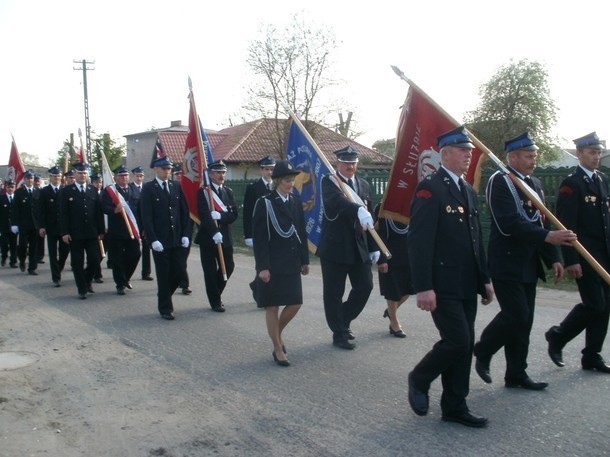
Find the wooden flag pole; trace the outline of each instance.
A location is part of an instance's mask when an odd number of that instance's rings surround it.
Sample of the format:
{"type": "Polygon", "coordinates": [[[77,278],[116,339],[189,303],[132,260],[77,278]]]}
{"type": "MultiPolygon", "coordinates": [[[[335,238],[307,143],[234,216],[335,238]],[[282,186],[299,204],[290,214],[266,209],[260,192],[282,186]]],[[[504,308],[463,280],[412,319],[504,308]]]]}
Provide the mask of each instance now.
{"type": "MultiPolygon", "coordinates": [[[[475,146],[490,158],[503,173],[507,174],[514,184],[531,200],[533,204],[557,229],[564,230],[568,230],[550,210],[535,196],[529,186],[525,185],[522,180],[515,176],[500,159],[469,131],[470,136],[475,146]]],[[[572,242],[572,245],[576,250],[599,275],[607,284],[610,284],[610,275],[595,259],[584,247],[578,240],[572,242]]],[[[395,66],[391,66],[395,73],[408,84],[419,92],[432,104],[449,119],[456,123],[456,125],[461,125],[412,81],[404,75],[402,71],[395,66]]]]}

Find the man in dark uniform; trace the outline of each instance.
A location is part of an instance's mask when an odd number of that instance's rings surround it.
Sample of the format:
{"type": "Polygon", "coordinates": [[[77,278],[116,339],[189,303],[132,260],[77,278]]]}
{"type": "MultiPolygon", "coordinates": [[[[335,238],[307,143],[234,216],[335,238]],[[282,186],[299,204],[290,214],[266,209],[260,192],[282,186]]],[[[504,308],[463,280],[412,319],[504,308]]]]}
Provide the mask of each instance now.
{"type": "MultiPolygon", "coordinates": [[[[575,140],[579,165],[576,170],[561,183],[557,203],[557,216],[566,227],[575,231],[584,247],[606,271],[610,271],[610,229],[608,177],[597,171],[600,164],[601,155],[605,148],[605,142],[600,140],[597,134],[593,132],[575,140]]],[[[569,276],[576,279],[582,302],[576,305],[559,325],[551,327],[545,334],[548,344],[549,355],[554,363],[560,367],[564,366],[562,351],[564,346],[585,330],[585,346],[582,352],[581,365],[584,370],[595,370],[602,373],[610,373],[610,367],[600,354],[607,332],[610,313],[610,287],[578,253],[573,247],[562,247],[563,257],[569,276]]]]}
{"type": "MultiPolygon", "coordinates": [[[[190,288],[190,280],[188,272],[188,258],[190,254],[191,246],[190,239],[189,241],[189,246],[182,251],[184,258],[185,270],[184,268],[183,276],[180,282],[179,288],[181,288],[183,295],[189,295],[193,292],[190,288]]],[[[181,184],[182,174],[182,163],[177,163],[173,165],[172,175],[172,179],[177,182],[181,184]]],[[[193,222],[192,219],[189,219],[189,222],[192,226],[193,222]]],[[[192,233],[192,228],[190,228],[188,232],[192,233]]]]}
{"type": "Polygon", "coordinates": [[[19,267],[23,273],[26,269],[26,256],[28,260],[27,270],[30,275],[37,275],[39,234],[38,233],[38,206],[39,190],[33,187],[34,173],[29,169],[24,175],[24,185],[15,191],[15,198],[13,208],[13,225],[12,229],[13,233],[19,233],[18,242],[18,247],[19,267]]]}
{"type": "MultiPolygon", "coordinates": [[[[487,383],[491,383],[490,364],[493,355],[503,347],[506,359],[505,386],[511,388],[519,387],[530,390],[541,390],[547,387],[547,382],[534,382],[526,373],[530,334],[534,319],[536,288],[538,279],[545,281],[546,276],[543,264],[553,269],[556,284],[563,278],[563,272],[558,245],[571,243],[577,237],[569,230],[551,231],[549,221],[544,219],[533,203],[511,180],[507,174],[497,171],[489,180],[486,191],[486,196],[492,219],[488,250],[489,270],[500,311],[483,331],[479,342],[475,344],[474,353],[476,359],[475,368],[480,377],[487,383]]],[[[527,186],[544,205],[544,197],[541,182],[532,175],[535,169],[538,147],[527,132],[526,132],[505,142],[505,150],[510,171],[527,186]]]]}
{"type": "Polygon", "coordinates": [[[71,265],[80,299],[87,299],[87,293],[94,293],[91,285],[95,271],[100,265],[100,255],[99,242],[105,231],[103,214],[97,189],[91,185],[87,184],[89,168],[87,164],[79,163],[74,166],[75,183],[69,186],[64,187],[60,193],[60,226],[62,238],[65,243],[70,245],[71,265]],[[86,256],[86,269],[85,265],[85,254],[86,256]]]}
{"type": "Polygon", "coordinates": [[[201,222],[195,241],[200,247],[200,257],[203,270],[207,296],[212,310],[218,312],[225,312],[221,296],[227,282],[223,277],[220,264],[218,245],[221,244],[228,281],[234,269],[232,234],[231,224],[237,219],[238,214],[232,190],[224,185],[227,166],[222,160],[209,164],[208,171],[212,192],[215,197],[212,206],[208,201],[209,193],[207,188],[199,188],[197,195],[198,214],[201,222]]]}
{"type": "Polygon", "coordinates": [[[367,181],[356,176],[358,161],[358,152],[350,146],[334,152],[337,158],[337,174],[333,176],[323,176],[321,185],[325,217],[322,223],[321,239],[316,254],[321,260],[324,306],[327,323],[333,334],[333,345],[345,349],[355,349],[355,344],[351,341],[354,337],[350,327],[352,321],[357,318],[365,306],[373,287],[371,264],[378,261],[380,253],[375,243],[364,230],[373,227],[371,192],[367,181]],[[337,180],[342,180],[345,185],[350,187],[358,201],[347,198],[337,180]],[[352,288],[346,301],[342,301],[348,276],[352,288]]]}
{"type": "Polygon", "coordinates": [[[142,222],[139,209],[139,201],[144,178],[145,175],[142,167],[138,166],[131,170],[133,177],[133,182],[129,183],[130,191],[130,199],[129,204],[133,211],[134,211],[140,232],[140,236],[142,241],[141,246],[141,279],[147,281],[152,281],[153,279],[151,275],[151,252],[149,244],[145,240],[145,234],[143,233],[142,222]]]}
{"type": "Polygon", "coordinates": [[[8,259],[11,268],[17,268],[17,234],[11,231],[13,216],[14,195],[15,189],[15,183],[11,180],[5,180],[4,185],[5,193],[0,195],[0,223],[1,261],[1,265],[5,266],[8,259]]]}
{"type": "Polygon", "coordinates": [[[408,375],[410,405],[417,415],[426,415],[429,407],[428,389],[437,376],[441,376],[443,389],[441,400],[442,419],[472,427],[485,427],[488,419],[477,415],[469,410],[466,400],[468,394],[473,345],[475,336],[474,325],[477,309],[477,293],[483,297],[482,302],[486,306],[493,298],[493,288],[488,277],[478,212],[477,196],[474,190],[462,177],[469,167],[474,147],[464,127],[459,127],[438,137],[442,165],[437,172],[426,177],[418,184],[411,206],[411,215],[408,238],[408,246],[413,286],[417,293],[417,305],[421,310],[430,311],[441,338],[408,375]]]}
{"type": "MultiPolygon", "coordinates": [[[[39,229],[39,235],[40,237],[37,244],[37,251],[38,249],[37,258],[37,264],[43,264],[45,263],[44,259],[45,255],[45,235],[41,234],[39,229]]],[[[36,174],[34,176],[34,180],[33,184],[35,189],[37,189],[39,193],[42,188],[42,179],[40,175],[36,174]]]]}
{"type": "Polygon", "coordinates": [[[156,176],[153,180],[143,185],[140,200],[140,211],[142,219],[143,230],[146,235],[146,240],[151,246],[156,269],[158,292],[158,310],[162,318],[168,320],[174,320],[173,310],[172,295],[178,287],[183,276],[185,267],[184,257],[181,251],[189,246],[191,224],[189,222],[189,212],[186,200],[179,184],[171,180],[172,164],[167,157],[155,159],[152,163],[156,176]]]}
{"type": "Polygon", "coordinates": [[[130,207],[129,202],[133,200],[130,198],[129,175],[129,170],[122,165],[113,170],[115,184],[107,186],[102,192],[101,201],[102,210],[108,219],[108,229],[105,237],[112,260],[112,271],[118,295],[125,295],[125,289],[132,289],[131,278],[140,260],[140,241],[137,233],[133,233],[136,228],[128,224],[131,216],[135,219],[135,208],[130,207]]]}
{"type": "Polygon", "coordinates": [[[49,261],[53,285],[54,284],[56,288],[61,286],[61,274],[70,251],[69,245],[63,242],[61,238],[60,223],[60,203],[59,196],[61,188],[62,171],[56,166],[48,170],[50,183],[41,189],[39,201],[39,233],[42,241],[46,235],[47,240],[49,261]]]}
{"type": "MultiPolygon", "coordinates": [[[[276,163],[275,159],[271,156],[266,156],[258,161],[261,177],[257,180],[247,185],[244,196],[243,205],[243,227],[245,243],[247,247],[253,247],[252,238],[253,231],[252,220],[254,208],[257,200],[261,197],[269,194],[271,190],[270,186],[272,181],[271,177],[275,167],[276,163]]],[[[254,298],[256,302],[256,294],[254,294],[254,287],[256,279],[256,274],[255,279],[250,283],[250,287],[253,292],[254,298]]]]}
{"type": "MultiPolygon", "coordinates": [[[[110,269],[111,265],[111,261],[110,256],[108,253],[108,247],[107,242],[104,235],[102,238],[101,242],[98,246],[100,249],[99,255],[100,263],[96,267],[93,274],[93,281],[96,283],[104,283],[101,264],[105,256],[107,259],[107,265],[110,269]],[[102,246],[104,252],[102,252],[102,246]]],[[[101,196],[103,188],[103,179],[101,175],[97,173],[93,173],[90,177],[91,181],[91,185],[97,189],[98,197],[101,201],[101,196]]]]}

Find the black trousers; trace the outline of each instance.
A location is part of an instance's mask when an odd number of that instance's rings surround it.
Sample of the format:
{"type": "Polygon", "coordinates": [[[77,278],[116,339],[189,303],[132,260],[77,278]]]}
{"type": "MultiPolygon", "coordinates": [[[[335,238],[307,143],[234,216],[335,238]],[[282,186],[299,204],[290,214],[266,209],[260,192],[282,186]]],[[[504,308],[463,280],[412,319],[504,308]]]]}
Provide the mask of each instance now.
{"type": "MultiPolygon", "coordinates": [[[[227,283],[224,279],[220,268],[219,255],[217,245],[207,245],[200,245],[200,256],[204,277],[207,297],[212,308],[220,306],[222,302],[221,297],[227,283]]],[[[233,247],[222,245],[222,250],[226,269],[227,281],[234,270],[233,247]]]]}
{"type": "Polygon", "coordinates": [[[135,239],[120,239],[108,238],[109,253],[112,259],[111,263],[114,282],[117,288],[125,286],[130,280],[133,274],[136,269],[140,259],[140,242],[135,239]]]}
{"type": "Polygon", "coordinates": [[[91,284],[95,270],[99,267],[100,259],[99,240],[96,238],[83,240],[72,240],[70,243],[71,265],[77,288],[79,294],[86,294],[91,284]],[[85,265],[85,255],[86,257],[86,268],[85,265]]]}
{"type": "Polygon", "coordinates": [[[51,235],[47,234],[47,239],[48,255],[51,273],[53,282],[59,282],[61,279],[61,273],[63,270],[68,256],[70,252],[70,245],[66,244],[59,235],[51,235]]]}
{"type": "Polygon", "coordinates": [[[28,259],[28,263],[27,267],[28,271],[34,271],[37,269],[38,261],[38,245],[40,238],[36,229],[20,229],[18,239],[18,254],[19,260],[22,265],[25,265],[26,258],[28,259]]]}
{"type": "Polygon", "coordinates": [[[38,241],[38,247],[37,258],[39,262],[44,260],[45,254],[45,241],[46,235],[45,237],[41,237],[38,241]]]}
{"type": "Polygon", "coordinates": [[[180,247],[166,248],[162,252],[152,251],[156,272],[156,279],[158,290],[157,294],[158,300],[158,310],[161,315],[172,313],[174,311],[172,299],[172,295],[178,287],[183,276],[184,264],[184,255],[182,251],[184,248],[180,247]]]}
{"type": "Polygon", "coordinates": [[[469,391],[469,385],[474,339],[474,326],[477,310],[476,296],[470,300],[452,299],[437,297],[437,308],[431,313],[434,323],[438,330],[441,338],[415,367],[412,372],[412,380],[418,388],[424,391],[428,391],[430,385],[437,377],[441,376],[443,390],[441,398],[441,407],[443,414],[458,414],[468,410],[466,401],[469,391]]]}
{"type": "Polygon", "coordinates": [[[349,264],[342,264],[323,258],[321,264],[323,283],[323,299],[326,318],[328,326],[333,333],[333,340],[345,340],[352,321],[357,318],[364,308],[373,288],[371,265],[363,263],[349,264]],[[351,287],[347,300],[342,301],[348,276],[350,281],[351,287]]]}
{"type": "Polygon", "coordinates": [[[141,250],[141,273],[142,277],[151,276],[151,249],[147,242],[143,239],[141,250]]]}
{"type": "Polygon", "coordinates": [[[475,356],[490,359],[500,348],[504,347],[506,362],[505,380],[519,380],[526,377],[527,359],[529,348],[530,335],[534,318],[536,287],[536,283],[523,283],[512,281],[493,279],[494,290],[501,310],[482,332],[480,340],[475,346],[475,356]]]}
{"type": "Polygon", "coordinates": [[[4,264],[8,258],[10,266],[17,265],[17,242],[18,236],[10,232],[3,232],[0,238],[1,248],[1,259],[4,264]]]}

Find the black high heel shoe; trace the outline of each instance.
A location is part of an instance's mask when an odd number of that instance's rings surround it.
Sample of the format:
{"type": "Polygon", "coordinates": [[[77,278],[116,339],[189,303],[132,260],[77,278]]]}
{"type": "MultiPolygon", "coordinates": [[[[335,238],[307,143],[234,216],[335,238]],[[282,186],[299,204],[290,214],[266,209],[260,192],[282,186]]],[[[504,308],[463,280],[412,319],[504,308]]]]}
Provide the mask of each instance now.
{"type": "Polygon", "coordinates": [[[389,331],[390,335],[400,338],[406,338],[407,335],[406,335],[402,329],[400,329],[396,331],[392,329],[391,324],[389,327],[389,331]]]}
{"type": "Polygon", "coordinates": [[[290,366],[290,362],[287,360],[279,360],[276,355],[274,350],[272,353],[274,360],[279,366],[287,367],[290,366]]]}
{"type": "Polygon", "coordinates": [[[384,318],[388,318],[389,316],[387,307],[384,311],[384,312],[382,317],[384,318]]]}

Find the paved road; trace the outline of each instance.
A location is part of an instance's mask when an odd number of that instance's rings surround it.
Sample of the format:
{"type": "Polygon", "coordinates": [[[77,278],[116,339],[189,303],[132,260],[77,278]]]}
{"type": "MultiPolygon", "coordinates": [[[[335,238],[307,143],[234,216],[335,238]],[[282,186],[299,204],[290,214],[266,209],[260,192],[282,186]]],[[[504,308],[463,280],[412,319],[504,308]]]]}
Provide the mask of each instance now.
{"type": "MultiPolygon", "coordinates": [[[[41,359],[26,368],[0,372],[0,456],[44,455],[59,456],[498,456],[610,456],[610,376],[579,370],[579,353],[582,337],[563,351],[567,366],[560,370],[547,358],[543,332],[561,319],[577,298],[577,294],[540,289],[530,354],[530,376],[551,383],[544,393],[503,388],[503,356],[499,353],[492,363],[493,385],[485,385],[473,372],[469,400],[470,409],[491,419],[488,429],[475,430],[440,421],[440,381],[431,386],[431,413],[423,419],[414,415],[407,404],[406,374],[438,338],[430,316],[415,307],[411,298],[399,313],[408,339],[389,337],[388,322],[380,317],[385,306],[377,287],[363,313],[353,326],[358,346],[353,352],[334,348],[325,323],[321,298],[321,273],[316,263],[304,281],[305,303],[284,338],[292,366],[284,369],[273,363],[262,311],[253,306],[247,284],[253,277],[253,257],[236,255],[237,267],[224,295],[227,313],[212,313],[206,301],[198,252],[195,247],[189,260],[192,296],[175,295],[176,321],[162,321],[156,313],[156,283],[133,280],[135,288],[124,297],[116,296],[109,270],[104,270],[106,283],[95,286],[96,293],[85,301],[78,300],[69,270],[62,288],[51,288],[48,264],[41,265],[37,278],[6,268],[0,269],[0,351],[31,351],[41,359]]],[[[496,304],[480,308],[476,326],[479,333],[497,312],[496,304]]]]}

